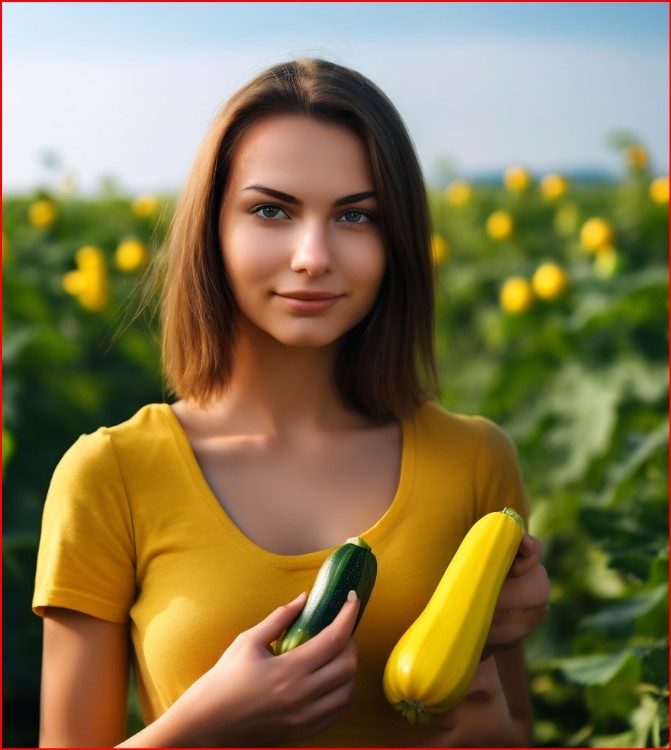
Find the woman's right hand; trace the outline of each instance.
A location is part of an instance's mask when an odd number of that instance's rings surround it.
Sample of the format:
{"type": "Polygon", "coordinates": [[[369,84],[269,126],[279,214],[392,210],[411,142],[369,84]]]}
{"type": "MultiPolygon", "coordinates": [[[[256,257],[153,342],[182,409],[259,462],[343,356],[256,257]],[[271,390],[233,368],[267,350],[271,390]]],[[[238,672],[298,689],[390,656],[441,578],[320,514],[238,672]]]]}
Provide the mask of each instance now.
{"type": "Polygon", "coordinates": [[[154,732],[162,722],[173,746],[259,746],[309,737],[328,727],[347,711],[352,696],[357,666],[357,646],[351,635],[359,608],[359,599],[347,600],[332,623],[310,640],[293,650],[277,656],[273,655],[269,647],[293,621],[305,603],[306,597],[304,592],[294,601],[275,610],[260,623],[239,635],[225,651],[215,666],[193,684],[155,724],[154,732]]]}

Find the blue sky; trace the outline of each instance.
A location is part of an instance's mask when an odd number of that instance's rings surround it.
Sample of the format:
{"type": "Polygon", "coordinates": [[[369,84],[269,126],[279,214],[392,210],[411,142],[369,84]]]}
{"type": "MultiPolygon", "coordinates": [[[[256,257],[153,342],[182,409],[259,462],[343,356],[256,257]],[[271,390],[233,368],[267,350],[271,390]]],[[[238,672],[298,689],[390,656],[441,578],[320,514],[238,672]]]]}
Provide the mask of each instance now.
{"type": "Polygon", "coordinates": [[[3,189],[25,191],[46,177],[38,155],[47,149],[56,152],[83,189],[94,189],[102,175],[114,175],[127,190],[178,190],[214,111],[237,87],[267,65],[292,57],[319,55],[358,68],[388,92],[410,128],[429,180],[439,159],[448,159],[458,173],[467,175],[521,162],[536,172],[589,166],[616,171],[620,163],[605,139],[615,129],[629,130],[648,146],[657,172],[666,173],[668,161],[668,5],[664,3],[10,3],[3,3],[3,189]]]}

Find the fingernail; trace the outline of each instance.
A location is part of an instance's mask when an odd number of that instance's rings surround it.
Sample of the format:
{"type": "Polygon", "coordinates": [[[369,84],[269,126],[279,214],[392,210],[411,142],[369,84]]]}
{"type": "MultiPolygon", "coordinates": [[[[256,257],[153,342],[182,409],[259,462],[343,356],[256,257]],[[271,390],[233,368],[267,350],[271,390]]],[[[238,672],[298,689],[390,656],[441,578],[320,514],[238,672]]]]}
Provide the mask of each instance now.
{"type": "Polygon", "coordinates": [[[354,590],[350,590],[347,596],[347,600],[350,601],[356,601],[357,597],[356,591],[354,590]]]}

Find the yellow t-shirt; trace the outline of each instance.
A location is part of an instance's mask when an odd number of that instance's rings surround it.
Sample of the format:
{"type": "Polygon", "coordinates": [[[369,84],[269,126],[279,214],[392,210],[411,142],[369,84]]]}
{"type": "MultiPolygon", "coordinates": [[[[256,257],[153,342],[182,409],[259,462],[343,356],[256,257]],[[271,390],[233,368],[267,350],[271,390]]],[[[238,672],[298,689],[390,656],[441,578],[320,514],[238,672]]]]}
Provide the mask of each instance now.
{"type": "MultiPolygon", "coordinates": [[[[147,724],[166,710],[196,679],[213,666],[234,638],[304,590],[309,591],[329,549],[290,557],[265,551],[245,536],[227,516],[206,482],[180,424],[167,404],[151,404],[140,409],[129,421],[79,438],[63,457],[53,475],[44,511],[32,609],[40,616],[45,606],[65,607],[113,622],[130,623],[140,701],[147,724]]],[[[387,704],[382,689],[383,668],[396,641],[423,609],[468,528],[482,515],[511,505],[526,519],[528,510],[514,447],[501,430],[485,418],[455,415],[428,403],[402,424],[402,462],[397,492],[389,508],[376,524],[361,534],[377,556],[379,576],[355,636],[360,650],[354,701],[347,715],[322,733],[299,744],[307,746],[410,746],[423,744],[423,727],[411,727],[387,704]]]]}

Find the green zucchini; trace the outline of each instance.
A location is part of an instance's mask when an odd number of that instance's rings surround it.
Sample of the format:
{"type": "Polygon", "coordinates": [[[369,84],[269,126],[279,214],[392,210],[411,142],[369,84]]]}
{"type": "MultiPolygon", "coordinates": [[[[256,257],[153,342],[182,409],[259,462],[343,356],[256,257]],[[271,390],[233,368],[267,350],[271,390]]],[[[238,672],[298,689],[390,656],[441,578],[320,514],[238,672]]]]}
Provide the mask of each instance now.
{"type": "Polygon", "coordinates": [[[360,537],[353,537],[337,548],[327,557],[319,571],[305,606],[294,621],[276,643],[275,654],[282,654],[309,640],[333,621],[345,602],[350,590],[355,590],[360,601],[360,606],[354,630],[358,625],[371,594],[375,582],[377,570],[377,561],[369,545],[360,537]]]}

